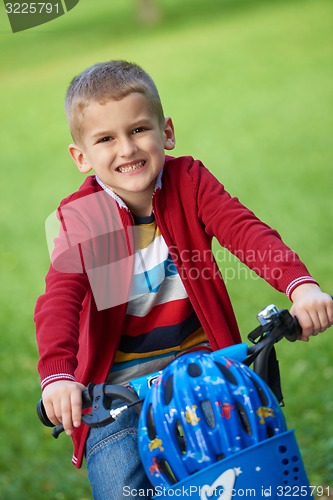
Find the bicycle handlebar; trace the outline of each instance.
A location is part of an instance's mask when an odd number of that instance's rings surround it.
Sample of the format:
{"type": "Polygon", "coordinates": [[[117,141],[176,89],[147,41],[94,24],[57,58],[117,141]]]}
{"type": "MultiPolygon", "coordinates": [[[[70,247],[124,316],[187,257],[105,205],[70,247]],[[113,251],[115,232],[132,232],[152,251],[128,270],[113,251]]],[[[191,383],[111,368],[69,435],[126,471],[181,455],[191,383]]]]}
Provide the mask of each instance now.
{"type": "MultiPolygon", "coordinates": [[[[275,388],[271,387],[277,396],[282,406],[283,400],[280,384],[279,371],[274,349],[274,344],[285,338],[293,343],[302,331],[297,319],[292,317],[287,310],[278,310],[275,306],[271,305],[262,310],[257,316],[261,324],[249,334],[248,338],[253,345],[244,350],[244,344],[239,344],[243,358],[242,362],[247,365],[254,364],[253,370],[270,386],[269,375],[269,369],[275,370],[274,380],[275,388]]],[[[82,409],[91,411],[82,414],[82,421],[91,427],[100,427],[115,420],[120,413],[130,407],[135,405],[139,413],[143,401],[134,390],[125,387],[109,384],[91,384],[82,393],[82,409]],[[111,409],[111,404],[116,398],[124,401],[124,406],[116,409],[111,409]]],[[[48,427],[53,427],[52,435],[56,438],[64,431],[63,425],[55,426],[47,417],[42,398],[37,404],[37,414],[41,422],[48,427]]],[[[221,355],[223,355],[224,349],[221,349],[221,355]]]]}
{"type": "MultiPolygon", "coordinates": [[[[98,427],[103,426],[114,421],[121,412],[135,404],[141,410],[141,404],[143,400],[140,400],[135,392],[128,388],[121,386],[110,384],[96,384],[90,383],[87,388],[82,393],[82,410],[91,408],[91,413],[82,413],[82,421],[91,427],[98,427]],[[111,403],[118,398],[126,403],[123,407],[115,409],[111,409],[111,403]]],[[[55,426],[49,419],[46,413],[42,398],[37,404],[37,414],[40,420],[45,426],[54,428],[52,432],[53,437],[57,438],[64,430],[62,425],[55,426]]]]}

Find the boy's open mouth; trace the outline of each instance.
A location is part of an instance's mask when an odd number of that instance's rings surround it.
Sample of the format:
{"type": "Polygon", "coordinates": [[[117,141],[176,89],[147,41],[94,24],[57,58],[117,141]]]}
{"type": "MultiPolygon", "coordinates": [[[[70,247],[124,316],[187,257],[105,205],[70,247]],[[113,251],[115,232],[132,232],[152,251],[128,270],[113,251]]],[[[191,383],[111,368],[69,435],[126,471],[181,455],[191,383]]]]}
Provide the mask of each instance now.
{"type": "Polygon", "coordinates": [[[146,161],[143,160],[138,162],[117,167],[116,171],[123,173],[126,173],[131,172],[137,170],[141,168],[145,165],[146,161]]]}

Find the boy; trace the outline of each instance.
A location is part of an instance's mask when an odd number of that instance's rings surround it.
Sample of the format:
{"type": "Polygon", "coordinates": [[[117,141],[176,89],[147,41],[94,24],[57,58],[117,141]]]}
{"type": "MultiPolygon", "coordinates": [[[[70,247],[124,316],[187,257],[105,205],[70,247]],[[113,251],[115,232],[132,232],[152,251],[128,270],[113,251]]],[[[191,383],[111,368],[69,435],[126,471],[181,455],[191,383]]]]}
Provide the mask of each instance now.
{"type": "Polygon", "coordinates": [[[66,95],[66,112],[74,143],[69,146],[69,152],[81,173],[94,172],[75,193],[63,201],[58,210],[61,228],[52,257],[52,263],[46,279],[46,292],[37,301],[35,317],[40,358],[39,366],[46,412],[54,424],[62,422],[67,434],[72,435],[74,446],[73,463],[79,468],[85,452],[94,499],[123,498],[124,486],[136,489],[149,487],[136,450],[137,414],[125,411],[115,422],[104,428],[90,430],[81,421],[81,392],[88,382],[126,384],[131,378],[161,369],[178,354],[192,350],[218,349],[241,341],[231,304],[221,276],[211,252],[211,241],[213,236],[278,290],[286,293],[293,302],[291,313],[297,317],[303,329],[301,339],[305,341],[333,324],[333,301],[319,287],[297,255],[283,244],[278,233],[260,221],[236,199],[232,198],[200,162],[188,157],[174,158],[165,156],[164,150],[172,150],[175,146],[174,126],[170,117],[165,117],[155,84],[139,66],[122,61],[95,64],[73,79],[66,95]]]}

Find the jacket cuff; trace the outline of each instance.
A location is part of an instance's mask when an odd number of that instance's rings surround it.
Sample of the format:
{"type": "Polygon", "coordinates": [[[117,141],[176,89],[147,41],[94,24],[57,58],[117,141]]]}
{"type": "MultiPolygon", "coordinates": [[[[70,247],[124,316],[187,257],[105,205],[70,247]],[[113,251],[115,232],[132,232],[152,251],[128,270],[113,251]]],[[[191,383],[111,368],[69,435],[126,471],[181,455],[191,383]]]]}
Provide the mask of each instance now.
{"type": "Polygon", "coordinates": [[[47,377],[41,380],[41,387],[42,391],[44,390],[46,386],[54,382],[62,380],[76,381],[75,377],[73,375],[65,373],[60,373],[58,374],[54,374],[47,377]]]}
{"type": "Polygon", "coordinates": [[[318,282],[313,278],[310,276],[303,276],[293,280],[287,287],[286,290],[286,295],[288,296],[289,300],[291,300],[291,296],[294,290],[299,286],[306,283],[311,283],[315,284],[319,286],[318,282]]]}
{"type": "Polygon", "coordinates": [[[38,365],[38,369],[40,376],[41,381],[41,385],[42,391],[48,385],[56,381],[63,380],[76,381],[74,374],[75,368],[71,363],[66,360],[55,361],[51,360],[52,361],[43,362],[40,360],[38,365]]]}

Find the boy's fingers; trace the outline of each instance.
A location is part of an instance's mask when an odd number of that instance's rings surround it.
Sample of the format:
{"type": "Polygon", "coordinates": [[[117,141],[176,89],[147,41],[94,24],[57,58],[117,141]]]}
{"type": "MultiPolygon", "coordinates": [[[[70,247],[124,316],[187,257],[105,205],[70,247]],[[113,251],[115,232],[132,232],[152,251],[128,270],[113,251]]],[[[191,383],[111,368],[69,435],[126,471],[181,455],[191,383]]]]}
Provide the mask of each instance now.
{"type": "Polygon", "coordinates": [[[61,416],[63,426],[67,435],[71,435],[73,430],[72,415],[71,402],[70,398],[66,399],[68,398],[62,400],[61,407],[61,412],[62,418],[61,416]]]}
{"type": "Polygon", "coordinates": [[[329,318],[328,312],[326,308],[321,309],[318,314],[320,325],[320,330],[321,332],[325,330],[330,326],[331,322],[329,318]]]}
{"type": "Polygon", "coordinates": [[[292,315],[296,317],[299,323],[302,330],[301,334],[299,335],[299,339],[307,342],[309,337],[313,331],[314,325],[311,317],[309,313],[305,311],[303,311],[291,310],[292,315]]]}
{"type": "Polygon", "coordinates": [[[46,387],[43,392],[43,401],[45,410],[48,417],[53,424],[56,425],[62,424],[67,435],[71,435],[73,432],[73,426],[76,427],[80,426],[81,422],[82,402],[82,391],[86,389],[86,387],[80,383],[63,381],[57,381],[46,387]]]}
{"type": "Polygon", "coordinates": [[[324,307],[319,309],[319,311],[316,310],[312,311],[300,311],[295,312],[295,313],[302,329],[302,332],[299,338],[302,340],[311,336],[315,336],[324,331],[332,324],[332,320],[330,318],[329,311],[324,307]]]}
{"type": "Polygon", "coordinates": [[[72,420],[74,427],[79,427],[81,423],[82,405],[82,392],[78,390],[73,393],[71,397],[72,409],[72,420]]]}
{"type": "Polygon", "coordinates": [[[315,312],[311,313],[310,314],[312,322],[312,329],[309,330],[309,335],[316,335],[322,331],[322,328],[320,319],[318,314],[315,310],[315,312]]]}
{"type": "Polygon", "coordinates": [[[330,296],[330,300],[328,300],[326,307],[326,312],[328,320],[329,327],[333,325],[333,301],[331,297],[330,296]]]}
{"type": "Polygon", "coordinates": [[[324,304],[321,307],[313,311],[310,311],[310,315],[312,319],[313,324],[313,328],[312,335],[316,335],[321,332],[325,331],[332,323],[329,316],[329,311],[324,304]]]}
{"type": "Polygon", "coordinates": [[[57,417],[52,404],[47,401],[43,400],[44,407],[46,414],[51,422],[56,426],[61,424],[60,420],[57,417]]]}
{"type": "Polygon", "coordinates": [[[331,307],[328,309],[328,313],[329,325],[332,326],[333,324],[333,307],[331,307]]]}
{"type": "Polygon", "coordinates": [[[297,318],[302,329],[299,339],[304,340],[308,340],[311,335],[315,335],[326,330],[328,328],[333,324],[333,301],[331,296],[322,292],[319,287],[305,284],[297,288],[293,293],[293,305],[290,310],[290,313],[297,318]]]}

